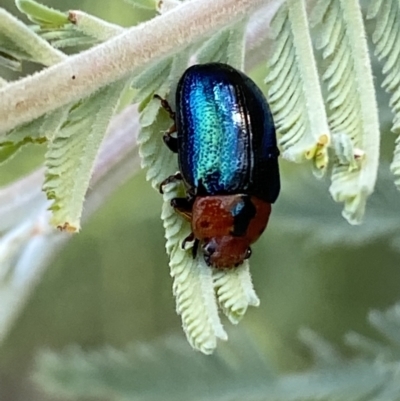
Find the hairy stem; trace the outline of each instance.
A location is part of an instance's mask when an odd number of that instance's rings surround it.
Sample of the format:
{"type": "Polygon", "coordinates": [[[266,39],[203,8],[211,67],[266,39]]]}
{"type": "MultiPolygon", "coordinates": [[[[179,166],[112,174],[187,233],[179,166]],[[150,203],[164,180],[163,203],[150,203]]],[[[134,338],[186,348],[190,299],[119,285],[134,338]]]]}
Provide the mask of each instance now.
{"type": "Polygon", "coordinates": [[[7,86],[7,90],[0,88],[0,133],[5,133],[16,126],[39,117],[45,113],[89,95],[98,89],[128,75],[138,68],[149,62],[186,46],[203,35],[211,32],[243,16],[262,4],[262,0],[195,0],[185,3],[162,15],[129,30],[108,41],[86,51],[70,57],[63,62],[7,86]]]}

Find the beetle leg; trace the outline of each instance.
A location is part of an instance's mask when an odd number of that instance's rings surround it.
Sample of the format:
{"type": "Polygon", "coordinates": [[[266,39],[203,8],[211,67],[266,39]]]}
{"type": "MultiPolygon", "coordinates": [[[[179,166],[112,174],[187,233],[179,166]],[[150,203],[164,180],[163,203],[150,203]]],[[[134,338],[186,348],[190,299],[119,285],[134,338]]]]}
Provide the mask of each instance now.
{"type": "Polygon", "coordinates": [[[165,144],[172,152],[177,153],[178,153],[178,142],[177,138],[172,136],[171,134],[175,132],[176,132],[176,128],[175,123],[174,125],[170,127],[170,129],[166,132],[165,132],[163,136],[163,140],[165,144]]]}
{"type": "MultiPolygon", "coordinates": [[[[171,205],[175,210],[178,213],[184,218],[189,221],[191,221],[192,215],[192,211],[193,201],[192,199],[184,198],[173,198],[171,201],[171,205]]],[[[193,237],[190,241],[194,240],[194,235],[193,237]]],[[[187,240],[189,241],[189,236],[185,241],[187,240]]]]}
{"type": "Polygon", "coordinates": [[[197,254],[199,243],[200,241],[197,239],[195,239],[194,242],[192,249],[192,254],[194,260],[197,254]]]}
{"type": "Polygon", "coordinates": [[[180,172],[175,173],[175,174],[168,177],[160,183],[159,188],[160,193],[162,194],[164,193],[163,188],[164,186],[174,182],[181,181],[183,178],[180,172]]]}
{"type": "Polygon", "coordinates": [[[186,197],[187,201],[191,203],[192,206],[195,200],[196,196],[195,190],[193,188],[189,188],[187,191],[187,193],[186,197]]]}
{"type": "MultiPolygon", "coordinates": [[[[169,149],[174,153],[178,153],[178,147],[177,138],[173,137],[171,134],[177,132],[175,122],[169,129],[169,130],[164,133],[163,138],[164,142],[169,149]]],[[[172,109],[167,100],[162,98],[157,94],[154,94],[154,98],[155,98],[161,101],[161,105],[166,111],[169,115],[171,119],[175,121],[175,113],[172,109]]]]}
{"type": "Polygon", "coordinates": [[[175,113],[172,109],[167,100],[162,98],[162,97],[157,94],[154,94],[154,98],[155,98],[161,101],[161,105],[166,111],[169,115],[171,119],[175,120],[175,113]]]}

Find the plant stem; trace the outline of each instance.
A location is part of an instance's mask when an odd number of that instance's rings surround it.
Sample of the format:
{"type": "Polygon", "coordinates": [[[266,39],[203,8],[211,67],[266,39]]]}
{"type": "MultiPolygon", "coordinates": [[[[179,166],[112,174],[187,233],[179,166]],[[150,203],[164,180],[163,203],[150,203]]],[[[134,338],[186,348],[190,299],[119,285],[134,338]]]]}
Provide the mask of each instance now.
{"type": "Polygon", "coordinates": [[[50,111],[69,103],[78,101],[104,86],[131,74],[135,70],[160,57],[184,47],[203,36],[239,18],[265,3],[265,0],[191,0],[158,17],[132,28],[110,40],[81,53],[75,55],[60,63],[33,75],[11,84],[0,90],[0,133],[4,133],[21,124],[32,120],[50,111]]]}

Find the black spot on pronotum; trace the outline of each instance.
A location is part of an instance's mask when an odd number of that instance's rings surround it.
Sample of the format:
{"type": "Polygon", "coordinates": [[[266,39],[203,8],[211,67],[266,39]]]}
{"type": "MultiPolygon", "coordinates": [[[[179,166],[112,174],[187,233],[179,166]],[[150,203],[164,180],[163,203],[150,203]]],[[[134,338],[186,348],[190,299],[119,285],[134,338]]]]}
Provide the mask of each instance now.
{"type": "Polygon", "coordinates": [[[236,213],[234,215],[234,228],[232,232],[232,236],[243,236],[246,232],[250,222],[256,215],[256,208],[252,202],[250,196],[243,196],[242,201],[241,208],[235,208],[236,213]]]}
{"type": "Polygon", "coordinates": [[[76,76],[74,75],[72,75],[72,80],[75,80],[76,78],[76,76]]]}

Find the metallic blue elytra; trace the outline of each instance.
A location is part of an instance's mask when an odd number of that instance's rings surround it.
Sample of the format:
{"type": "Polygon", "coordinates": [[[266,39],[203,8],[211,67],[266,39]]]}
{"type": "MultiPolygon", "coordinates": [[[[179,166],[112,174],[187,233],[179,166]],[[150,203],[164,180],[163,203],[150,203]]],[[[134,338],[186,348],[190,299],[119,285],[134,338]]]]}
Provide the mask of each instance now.
{"type": "Polygon", "coordinates": [[[178,157],[181,174],[188,187],[196,189],[196,195],[218,195],[243,193],[254,196],[269,203],[274,203],[280,192],[280,183],[278,161],[278,152],[274,122],[267,102],[261,91],[251,79],[241,72],[227,65],[219,63],[210,63],[201,65],[195,65],[187,69],[179,81],[176,94],[176,114],[175,119],[177,134],[178,157]]]}

